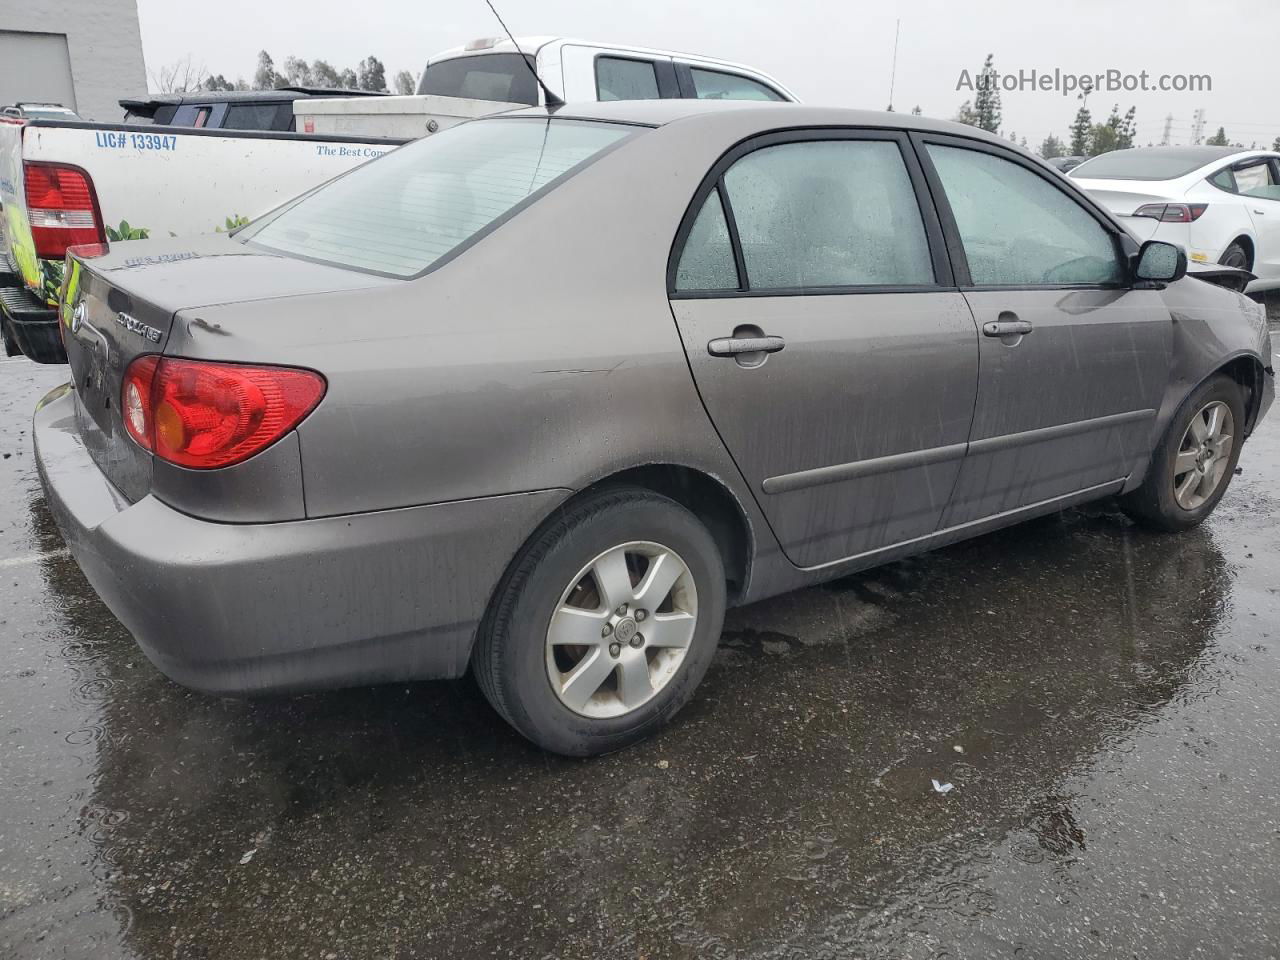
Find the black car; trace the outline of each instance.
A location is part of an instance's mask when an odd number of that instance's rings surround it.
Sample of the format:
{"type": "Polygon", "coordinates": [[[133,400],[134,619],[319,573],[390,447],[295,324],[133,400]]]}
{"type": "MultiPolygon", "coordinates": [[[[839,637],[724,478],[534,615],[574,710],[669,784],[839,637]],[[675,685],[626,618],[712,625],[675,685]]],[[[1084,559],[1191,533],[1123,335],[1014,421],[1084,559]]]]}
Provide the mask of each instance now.
{"type": "Polygon", "coordinates": [[[159,95],[142,99],[125,99],[118,102],[126,110],[124,121],[131,124],[148,124],[234,130],[291,131],[295,130],[293,104],[299,98],[380,96],[385,94],[357,90],[310,87],[285,87],[271,90],[237,91],[199,91],[188,93],[159,95]]]}

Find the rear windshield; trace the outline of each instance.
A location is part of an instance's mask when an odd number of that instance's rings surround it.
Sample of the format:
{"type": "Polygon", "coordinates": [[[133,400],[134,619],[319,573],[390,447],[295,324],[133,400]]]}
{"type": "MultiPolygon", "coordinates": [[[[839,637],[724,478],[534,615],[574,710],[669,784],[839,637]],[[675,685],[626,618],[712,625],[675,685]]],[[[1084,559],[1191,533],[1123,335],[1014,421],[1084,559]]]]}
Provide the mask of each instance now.
{"type": "Polygon", "coordinates": [[[1185,176],[1223,156],[1231,156],[1231,150],[1221,152],[1193,150],[1179,151],[1163,151],[1147,149],[1106,153],[1089,160],[1071,170],[1070,177],[1085,179],[1168,180],[1185,176]]]}
{"type": "Polygon", "coordinates": [[[482,54],[474,56],[453,58],[428,65],[422,74],[418,89],[419,95],[434,95],[537,105],[539,101],[532,59],[520,54],[482,54]]]}
{"type": "Polygon", "coordinates": [[[239,233],[239,238],[286,254],[399,278],[416,276],[498,222],[525,200],[573,172],[607,147],[636,132],[636,127],[582,121],[532,118],[486,120],[462,124],[399,149],[317,189],[239,233]]]}

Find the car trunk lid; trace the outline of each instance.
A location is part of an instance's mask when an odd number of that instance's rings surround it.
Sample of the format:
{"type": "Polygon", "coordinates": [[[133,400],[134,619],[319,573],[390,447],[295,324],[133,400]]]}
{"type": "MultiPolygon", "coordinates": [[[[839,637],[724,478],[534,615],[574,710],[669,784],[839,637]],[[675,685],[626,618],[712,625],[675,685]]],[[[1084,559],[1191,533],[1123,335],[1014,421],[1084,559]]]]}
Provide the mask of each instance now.
{"type": "Polygon", "coordinates": [[[1071,178],[1073,182],[1113,214],[1121,216],[1129,216],[1140,207],[1149,203],[1170,203],[1170,193],[1158,192],[1145,192],[1133,189],[1133,185],[1127,183],[1122,187],[1118,187],[1114,181],[1071,178]]]}
{"type": "Polygon", "coordinates": [[[128,366],[140,356],[165,353],[177,311],[222,303],[272,299],[374,286],[397,281],[250,250],[232,239],[215,237],[196,241],[116,243],[106,255],[87,259],[83,249],[68,253],[59,316],[76,394],[80,431],[86,448],[97,465],[126,498],[135,502],[150,491],[152,455],[133,441],[126,431],[121,408],[121,389],[128,366]]]}

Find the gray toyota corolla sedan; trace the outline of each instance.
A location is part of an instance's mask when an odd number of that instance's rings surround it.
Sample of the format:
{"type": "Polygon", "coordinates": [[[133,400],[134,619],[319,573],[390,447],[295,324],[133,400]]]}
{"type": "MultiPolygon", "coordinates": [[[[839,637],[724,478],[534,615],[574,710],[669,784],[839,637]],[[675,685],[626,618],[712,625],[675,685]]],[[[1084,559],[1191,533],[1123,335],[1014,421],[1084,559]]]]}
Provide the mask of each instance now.
{"type": "Polygon", "coordinates": [[[1133,518],[1172,531],[1198,524],[1222,498],[1245,440],[1274,399],[1267,323],[1258,304],[1188,276],[1178,247],[1136,243],[1106,212],[1048,166],[973,128],[907,116],[764,104],[655,101],[530,110],[468,123],[395,151],[281,207],[230,237],[126,243],[70,256],[61,314],[73,381],[40,401],[34,433],[48,501],[86,576],[160,670],[184,685],[226,695],[475,674],[494,707],[524,735],[551,751],[587,756],[651,733],[688,701],[712,658],[726,608],[1117,493],[1133,518]]]}

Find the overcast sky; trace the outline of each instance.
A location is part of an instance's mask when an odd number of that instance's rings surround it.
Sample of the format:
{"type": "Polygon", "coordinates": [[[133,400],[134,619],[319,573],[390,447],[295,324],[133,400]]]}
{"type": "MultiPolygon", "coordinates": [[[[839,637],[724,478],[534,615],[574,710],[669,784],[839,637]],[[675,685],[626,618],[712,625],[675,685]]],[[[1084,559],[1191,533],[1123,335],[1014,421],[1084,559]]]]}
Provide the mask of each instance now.
{"type": "MultiPolygon", "coordinates": [[[[1089,102],[1096,119],[1114,104],[1137,106],[1138,143],[1160,142],[1166,115],[1173,114],[1172,143],[1187,143],[1195,109],[1206,110],[1206,137],[1223,125],[1233,141],[1270,143],[1280,135],[1280,2],[1272,0],[1147,0],[1131,3],[1102,0],[879,0],[868,2],[696,0],[494,0],[515,35],[550,34],[695,52],[751,64],[773,74],[807,102],[883,109],[888,102],[896,20],[902,20],[893,105],[904,112],[919,103],[926,115],[950,117],[971,93],[955,89],[963,68],[976,74],[988,52],[1002,72],[1028,70],[1098,73],[1111,69],[1131,73],[1211,75],[1211,93],[1094,93],[1089,102]]],[[[279,65],[287,55],[327,60],[336,67],[351,66],[372,53],[386,64],[388,81],[401,68],[416,74],[429,54],[499,31],[482,0],[343,0],[222,0],[215,4],[190,0],[137,0],[148,73],[187,57],[214,73],[251,78],[259,49],[266,49],[279,65]]],[[[1004,133],[1015,132],[1035,148],[1050,131],[1063,138],[1079,103],[1056,92],[1004,92],[1004,133]]]]}

